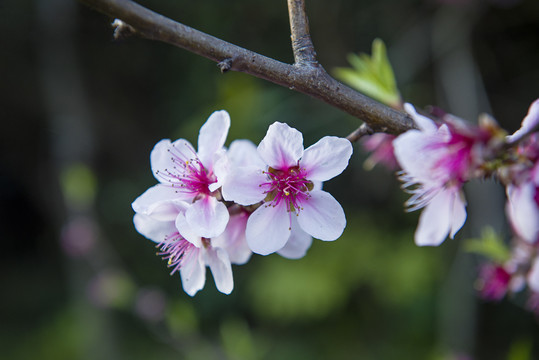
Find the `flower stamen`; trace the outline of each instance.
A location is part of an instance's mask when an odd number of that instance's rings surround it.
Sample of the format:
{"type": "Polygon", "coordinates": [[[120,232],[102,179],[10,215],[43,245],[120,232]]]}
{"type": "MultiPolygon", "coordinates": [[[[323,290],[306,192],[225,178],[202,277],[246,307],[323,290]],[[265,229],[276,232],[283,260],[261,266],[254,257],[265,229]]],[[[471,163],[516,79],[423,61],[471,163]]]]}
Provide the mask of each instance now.
{"type": "Polygon", "coordinates": [[[186,144],[183,144],[188,151],[181,151],[173,144],[167,151],[172,155],[170,159],[174,165],[171,169],[167,168],[162,171],[156,170],[156,176],[163,180],[163,182],[174,188],[178,188],[177,192],[188,194],[194,197],[198,195],[211,195],[208,186],[216,181],[216,177],[213,173],[208,171],[202,163],[193,148],[186,144]],[[192,153],[189,157],[185,154],[192,153]]]}
{"type": "Polygon", "coordinates": [[[196,254],[197,250],[196,246],[186,240],[177,232],[166,237],[162,242],[155,246],[161,250],[157,254],[158,256],[162,256],[163,260],[167,260],[167,267],[172,268],[171,275],[180,270],[180,268],[196,254]]]}
{"type": "Polygon", "coordinates": [[[305,178],[305,170],[296,166],[280,170],[269,167],[267,171],[262,172],[267,175],[268,181],[260,185],[270,188],[263,194],[267,194],[264,200],[268,204],[265,206],[278,206],[282,200],[286,203],[286,208],[289,213],[296,213],[296,216],[302,208],[300,202],[307,200],[312,196],[308,193],[315,187],[313,183],[305,178]]]}

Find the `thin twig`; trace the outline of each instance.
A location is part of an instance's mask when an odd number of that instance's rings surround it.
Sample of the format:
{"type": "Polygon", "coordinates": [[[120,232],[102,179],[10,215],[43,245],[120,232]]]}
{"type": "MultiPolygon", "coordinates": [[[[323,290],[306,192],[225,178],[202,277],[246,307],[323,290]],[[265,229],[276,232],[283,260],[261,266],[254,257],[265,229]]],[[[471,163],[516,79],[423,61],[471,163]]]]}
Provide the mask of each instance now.
{"type": "Polygon", "coordinates": [[[365,123],[363,123],[360,127],[346,137],[346,139],[353,143],[359,140],[360,139],[364,136],[369,135],[371,135],[375,132],[365,123]]]}
{"type": "MultiPolygon", "coordinates": [[[[321,66],[296,66],[283,63],[229,43],[174,21],[145,8],[129,0],[79,0],[82,2],[109,16],[114,19],[118,18],[135,30],[138,35],[148,39],[160,41],[171,44],[220,63],[227,59],[226,70],[240,71],[272,82],[311,96],[320,100],[366,122],[373,130],[395,134],[414,128],[414,123],[408,115],[381,104],[340,83],[327,74],[321,66]]],[[[304,55],[310,52],[299,51],[304,55]]],[[[305,18],[303,32],[307,23],[305,18]]]]}
{"type": "Polygon", "coordinates": [[[295,64],[302,66],[304,65],[319,66],[316,58],[316,54],[309,30],[308,18],[307,18],[305,10],[305,4],[304,0],[288,0],[288,7],[291,32],[292,47],[295,60],[295,64]]]}

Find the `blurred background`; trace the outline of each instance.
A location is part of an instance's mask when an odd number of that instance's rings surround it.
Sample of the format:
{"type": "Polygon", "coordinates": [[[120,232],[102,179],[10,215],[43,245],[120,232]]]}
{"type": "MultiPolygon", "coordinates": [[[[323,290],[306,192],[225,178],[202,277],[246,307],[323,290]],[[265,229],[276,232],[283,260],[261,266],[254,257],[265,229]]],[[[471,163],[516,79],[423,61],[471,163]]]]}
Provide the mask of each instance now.
{"type": "MultiPolygon", "coordinates": [[[[234,268],[235,289],[229,297],[218,292],[209,273],[204,290],[192,298],[182,291],[179,275],[169,276],[166,263],[157,256],[154,244],[134,231],[131,202],[156,182],[150,171],[149,154],[157,140],[182,137],[196,143],[199,128],[214,110],[227,109],[233,121],[228,139],[247,138],[258,144],[273,121],[285,122],[303,132],[306,147],[326,135],[346,136],[360,125],[360,121],[311,98],[240,73],[221,74],[213,62],[168,45],[135,38],[113,41],[110,19],[72,0],[24,0],[0,2],[0,94],[0,237],[3,246],[0,255],[0,346],[2,359],[306,359],[421,359],[444,360],[499,359],[518,360],[539,359],[539,322],[518,297],[491,304],[480,299],[474,286],[481,258],[462,250],[464,239],[478,236],[487,224],[508,240],[509,232],[503,215],[504,193],[500,185],[488,182],[468,186],[468,221],[455,240],[448,240],[438,248],[417,248],[412,241],[418,214],[402,211],[406,198],[393,172],[378,166],[368,172],[362,168],[366,155],[357,144],[347,171],[324,185],[343,205],[349,223],[342,237],[333,243],[315,241],[306,258],[294,261],[277,256],[253,256],[249,264],[234,268]]],[[[307,7],[313,40],[322,64],[328,71],[347,65],[347,54],[370,51],[373,39],[384,39],[403,99],[421,108],[432,104],[474,122],[482,111],[492,114],[510,133],[517,129],[531,102],[539,96],[539,0],[308,0],[307,7]]],[[[292,62],[286,2],[254,0],[146,0],[139,3],[187,25],[281,61],[292,62]]]]}

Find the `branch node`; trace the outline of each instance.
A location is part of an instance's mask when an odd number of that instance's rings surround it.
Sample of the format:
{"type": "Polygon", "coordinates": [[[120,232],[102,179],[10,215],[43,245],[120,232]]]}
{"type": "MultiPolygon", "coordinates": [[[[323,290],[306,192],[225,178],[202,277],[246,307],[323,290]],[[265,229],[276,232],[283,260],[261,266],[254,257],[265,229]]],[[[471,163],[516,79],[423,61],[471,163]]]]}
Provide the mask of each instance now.
{"type": "Polygon", "coordinates": [[[371,135],[375,133],[373,129],[365,123],[363,123],[360,127],[346,137],[346,139],[353,143],[357,141],[363,137],[364,136],[371,135]]]}
{"type": "Polygon", "coordinates": [[[317,55],[309,35],[305,35],[296,39],[292,39],[292,45],[296,60],[296,64],[302,65],[307,64],[313,66],[317,66],[318,62],[316,58],[317,55]]]}
{"type": "Polygon", "coordinates": [[[290,25],[291,33],[292,47],[296,64],[316,66],[317,64],[316,55],[310,34],[308,20],[305,10],[305,0],[288,0],[288,5],[290,25]]]}
{"type": "Polygon", "coordinates": [[[232,58],[226,58],[218,63],[217,65],[222,73],[225,73],[232,69],[233,60],[232,58]]]}
{"type": "Polygon", "coordinates": [[[111,25],[114,29],[114,31],[113,36],[115,40],[122,40],[127,38],[136,34],[136,30],[130,25],[119,19],[115,19],[112,23],[111,25]]]}
{"type": "Polygon", "coordinates": [[[144,7],[131,0],[79,0],[114,19],[114,37],[118,39],[134,35],[151,40],[161,41],[184,49],[217,62],[222,72],[236,70],[273,82],[311,96],[346,112],[353,116],[366,122],[376,131],[383,129],[395,135],[415,127],[410,116],[376,102],[335,80],[316,61],[316,55],[310,39],[307,17],[305,11],[305,0],[288,0],[288,4],[295,63],[291,65],[260,55],[176,22],[144,7]]]}

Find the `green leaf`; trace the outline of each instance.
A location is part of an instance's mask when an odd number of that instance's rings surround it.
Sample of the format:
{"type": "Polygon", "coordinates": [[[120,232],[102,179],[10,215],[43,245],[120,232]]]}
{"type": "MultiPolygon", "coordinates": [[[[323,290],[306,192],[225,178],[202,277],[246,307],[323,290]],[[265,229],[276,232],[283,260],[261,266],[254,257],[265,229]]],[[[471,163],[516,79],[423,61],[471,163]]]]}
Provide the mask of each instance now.
{"type": "Polygon", "coordinates": [[[465,251],[482,255],[495,262],[501,264],[505,263],[510,257],[510,250],[504,243],[502,239],[495,231],[492,227],[487,227],[482,230],[481,238],[477,239],[468,239],[464,244],[465,251]]]}
{"type": "Polygon", "coordinates": [[[336,77],[345,83],[363,93],[387,105],[398,108],[401,107],[402,100],[396,84],[394,73],[388,58],[386,48],[384,42],[380,39],[374,39],[372,46],[372,56],[365,54],[349,54],[347,58],[352,67],[350,68],[343,67],[334,69],[334,73],[336,77]]]}

